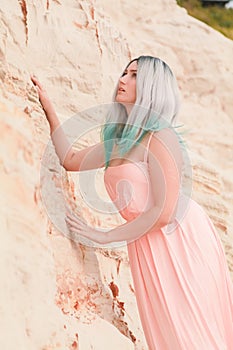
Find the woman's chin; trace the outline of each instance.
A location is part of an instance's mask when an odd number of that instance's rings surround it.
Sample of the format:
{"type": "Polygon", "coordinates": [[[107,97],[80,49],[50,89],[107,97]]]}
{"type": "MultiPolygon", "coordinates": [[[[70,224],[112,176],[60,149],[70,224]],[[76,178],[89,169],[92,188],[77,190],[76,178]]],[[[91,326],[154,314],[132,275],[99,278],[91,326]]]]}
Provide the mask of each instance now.
{"type": "Polygon", "coordinates": [[[120,104],[125,107],[126,107],[126,103],[120,98],[116,98],[115,101],[115,102],[120,104]]]}
{"type": "Polygon", "coordinates": [[[120,98],[122,97],[117,95],[115,99],[115,102],[122,103],[124,102],[122,98],[120,98]]]}

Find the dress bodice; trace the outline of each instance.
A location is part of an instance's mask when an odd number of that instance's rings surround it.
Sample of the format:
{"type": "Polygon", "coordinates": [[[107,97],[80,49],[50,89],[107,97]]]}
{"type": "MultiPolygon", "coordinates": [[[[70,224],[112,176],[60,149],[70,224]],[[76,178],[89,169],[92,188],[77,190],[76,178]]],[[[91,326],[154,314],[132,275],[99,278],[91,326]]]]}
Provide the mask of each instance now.
{"type": "Polygon", "coordinates": [[[144,157],[144,161],[142,161],[131,163],[125,163],[120,165],[108,167],[104,174],[104,180],[106,189],[111,199],[123,218],[128,221],[135,219],[139,214],[147,210],[153,206],[153,202],[149,172],[147,158],[148,160],[148,147],[152,134],[151,132],[144,157]]]}

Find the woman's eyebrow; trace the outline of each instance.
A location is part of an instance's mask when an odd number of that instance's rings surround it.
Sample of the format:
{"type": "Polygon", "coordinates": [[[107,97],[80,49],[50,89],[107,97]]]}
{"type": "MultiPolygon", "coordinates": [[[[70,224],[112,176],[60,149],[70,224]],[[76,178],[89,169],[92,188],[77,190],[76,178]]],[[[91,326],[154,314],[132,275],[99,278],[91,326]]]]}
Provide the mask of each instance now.
{"type": "MultiPolygon", "coordinates": [[[[137,70],[136,69],[133,69],[129,70],[131,72],[137,72],[137,70]]],[[[123,72],[127,72],[128,70],[129,69],[127,69],[123,72]]]]}

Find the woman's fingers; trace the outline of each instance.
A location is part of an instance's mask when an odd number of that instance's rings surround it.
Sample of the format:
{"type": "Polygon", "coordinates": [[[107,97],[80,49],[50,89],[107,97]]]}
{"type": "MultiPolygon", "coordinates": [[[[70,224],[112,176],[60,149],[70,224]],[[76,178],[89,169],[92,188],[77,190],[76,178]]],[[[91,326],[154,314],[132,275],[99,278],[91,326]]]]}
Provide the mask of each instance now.
{"type": "Polygon", "coordinates": [[[35,76],[33,75],[30,77],[34,85],[37,85],[37,81],[38,82],[35,76]]]}
{"type": "Polygon", "coordinates": [[[78,218],[77,218],[70,214],[67,214],[65,220],[70,231],[77,232],[75,233],[81,234],[85,236],[85,232],[87,227],[87,224],[83,222],[78,218]]]}
{"type": "Polygon", "coordinates": [[[72,231],[78,233],[79,229],[80,228],[68,219],[67,219],[65,220],[70,231],[72,231]]]}
{"type": "Polygon", "coordinates": [[[85,224],[86,226],[86,222],[85,222],[81,219],[78,217],[72,214],[67,211],[66,210],[66,215],[71,221],[72,219],[72,221],[84,226],[85,224]]]}
{"type": "Polygon", "coordinates": [[[68,217],[66,217],[65,220],[69,226],[70,226],[76,229],[80,229],[80,227],[79,223],[78,223],[74,221],[68,217]]]}
{"type": "Polygon", "coordinates": [[[33,76],[32,74],[31,79],[34,85],[38,86],[40,90],[43,90],[43,86],[42,85],[34,74],[33,76]]]}

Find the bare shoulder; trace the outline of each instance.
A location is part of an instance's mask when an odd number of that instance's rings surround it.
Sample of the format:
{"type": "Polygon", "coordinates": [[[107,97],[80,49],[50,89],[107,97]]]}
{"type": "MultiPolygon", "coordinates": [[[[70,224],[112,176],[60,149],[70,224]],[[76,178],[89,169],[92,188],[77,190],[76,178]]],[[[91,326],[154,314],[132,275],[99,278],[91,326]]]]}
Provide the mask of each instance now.
{"type": "Polygon", "coordinates": [[[180,145],[178,136],[174,130],[175,129],[169,128],[165,128],[155,132],[152,132],[150,144],[150,147],[155,147],[159,145],[167,148],[167,149],[180,148],[180,145]]]}
{"type": "Polygon", "coordinates": [[[174,130],[175,129],[169,128],[165,128],[155,132],[152,132],[151,138],[149,146],[149,159],[153,160],[152,158],[156,157],[156,159],[160,159],[164,161],[165,159],[172,158],[176,163],[181,164],[182,162],[182,153],[180,144],[178,136],[174,130]]]}

